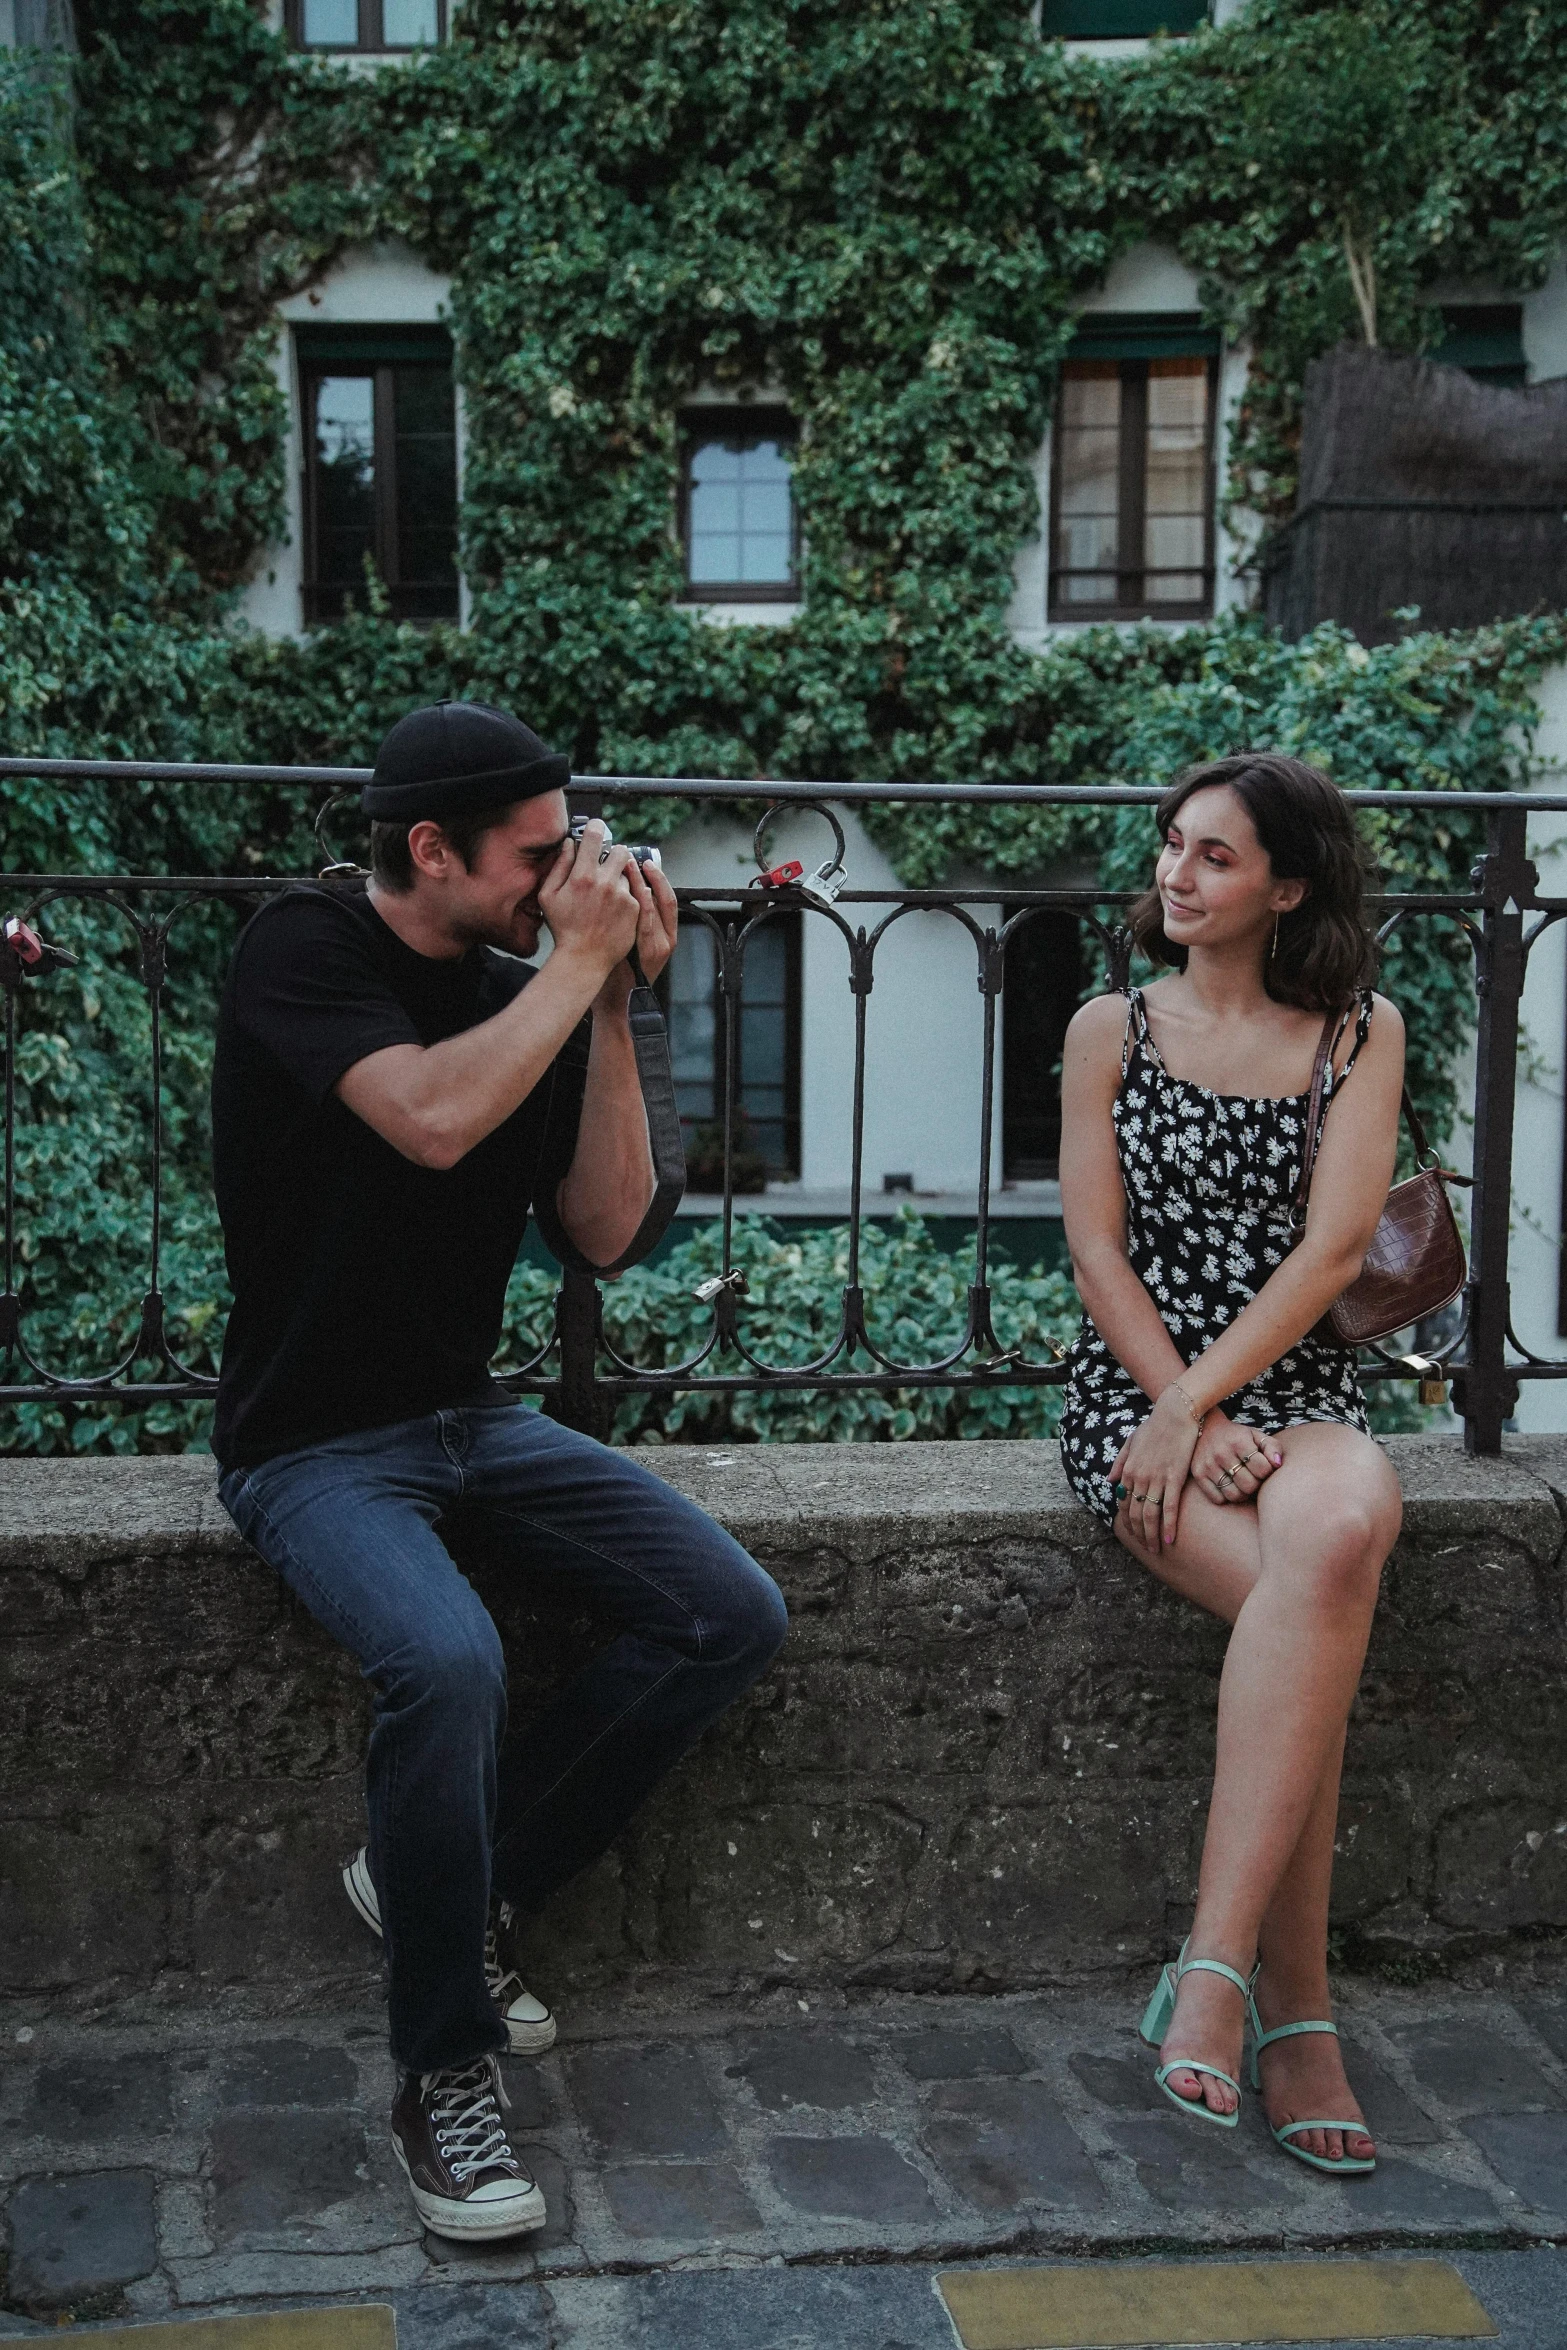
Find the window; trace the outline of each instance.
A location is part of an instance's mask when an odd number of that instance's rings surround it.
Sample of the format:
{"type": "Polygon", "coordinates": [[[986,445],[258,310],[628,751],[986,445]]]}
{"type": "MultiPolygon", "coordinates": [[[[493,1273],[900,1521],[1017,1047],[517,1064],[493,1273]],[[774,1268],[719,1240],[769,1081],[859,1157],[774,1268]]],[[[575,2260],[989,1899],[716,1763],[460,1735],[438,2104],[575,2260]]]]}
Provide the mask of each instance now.
{"type": "Polygon", "coordinates": [[[798,599],[798,530],[792,482],[793,423],[784,412],[753,410],[691,412],[684,421],[680,523],[688,601],[786,601],[798,599]]]}
{"type": "Polygon", "coordinates": [[[289,37],[297,48],[320,51],[386,53],[438,45],[446,40],[450,0],[286,0],[286,24],[289,37]]]}
{"type": "MultiPolygon", "coordinates": [[[[1054,1179],[1058,1175],[1061,1130],[1060,1063],[1066,1028],[1080,1001],[1082,972],[1081,936],[1077,919],[1067,912],[1047,909],[1032,912],[1010,936],[1006,945],[1002,1013],[1002,1180],[1020,1182],[1054,1179]]],[[[1020,909],[1009,905],[1003,910],[1008,919],[1020,909]]]]}
{"type": "MultiPolygon", "coordinates": [[[[735,1146],[737,1188],[759,1188],[764,1178],[798,1175],[800,1163],[800,1023],[801,915],[776,913],[748,935],[736,1029],[735,1146]],[[742,1160],[751,1161],[751,1181],[747,1184],[742,1160]]],[[[726,1100],[724,1009],[719,989],[716,941],[704,922],[686,919],[661,987],[666,1002],[671,1058],[693,1190],[719,1189],[722,1182],[721,1128],[726,1100]]]]}
{"type": "Polygon", "coordinates": [[[409,327],[384,329],[306,328],[297,332],[304,458],[305,620],[312,624],[341,617],[347,598],[365,604],[367,559],[384,583],[397,619],[430,620],[458,615],[456,436],[451,344],[444,330],[409,327]]]}
{"type": "Polygon", "coordinates": [[[1062,368],[1052,438],[1052,508],[1049,616],[1053,619],[1157,617],[1195,619],[1211,613],[1214,569],[1213,424],[1217,383],[1217,341],[1197,321],[1109,319],[1081,329],[1062,368]]]}
{"type": "Polygon", "coordinates": [[[1444,306],[1442,313],[1446,334],[1443,343],[1430,355],[1439,363],[1460,367],[1478,380],[1501,388],[1524,388],[1528,380],[1522,337],[1522,305],[1444,306]]]}
{"type": "Polygon", "coordinates": [[[1208,20],[1210,0],[1042,0],[1040,31],[1047,37],[1062,37],[1076,40],[1144,38],[1160,33],[1178,34],[1192,31],[1208,20]]]}

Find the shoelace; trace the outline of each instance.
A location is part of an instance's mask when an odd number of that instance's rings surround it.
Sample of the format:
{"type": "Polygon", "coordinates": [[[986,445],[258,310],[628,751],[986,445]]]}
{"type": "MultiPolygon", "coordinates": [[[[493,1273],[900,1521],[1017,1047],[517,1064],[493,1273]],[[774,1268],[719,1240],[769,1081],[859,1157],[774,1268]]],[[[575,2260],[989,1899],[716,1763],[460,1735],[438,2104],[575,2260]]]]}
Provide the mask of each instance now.
{"type": "Polygon", "coordinates": [[[509,2105],[493,2059],[483,2057],[472,2065],[427,2075],[424,2080],[435,2141],[454,2179],[461,2183],[485,2169],[500,2169],[521,2177],[523,2168],[510,2146],[499,2108],[509,2105]]]}
{"type": "Polygon", "coordinates": [[[503,1966],[499,1953],[497,1937],[497,1923],[509,1926],[512,1915],[510,1904],[498,1904],[498,1917],[493,1914],[486,1931],[483,1963],[487,1985],[493,1998],[499,2000],[506,1986],[515,1983],[521,1989],[521,1979],[514,1969],[503,1966]]]}

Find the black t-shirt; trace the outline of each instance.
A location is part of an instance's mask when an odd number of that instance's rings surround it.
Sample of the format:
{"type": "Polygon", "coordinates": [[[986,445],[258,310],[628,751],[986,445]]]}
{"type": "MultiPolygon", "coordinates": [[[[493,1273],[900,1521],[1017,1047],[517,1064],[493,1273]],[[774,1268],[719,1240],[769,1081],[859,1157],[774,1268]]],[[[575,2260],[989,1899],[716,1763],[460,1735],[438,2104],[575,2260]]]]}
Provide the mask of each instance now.
{"type": "Polygon", "coordinates": [[[365,1056],[398,1043],[434,1044],[495,1015],[535,974],[531,966],[487,947],[444,961],[411,950],[378,915],[366,894],[304,886],[267,903],[245,927],[231,962],[220,1010],[212,1090],[215,1188],[235,1302],[226,1333],[212,1445],[224,1467],[251,1466],[285,1451],[453,1406],[505,1400],[486,1368],[499,1343],[504,1295],[522,1238],[535,1183],[557,1182],[574,1145],[582,1055],[571,1047],[516,1111],[450,1169],[425,1169],[403,1156],[334,1096],[335,1083],[365,1056]]]}

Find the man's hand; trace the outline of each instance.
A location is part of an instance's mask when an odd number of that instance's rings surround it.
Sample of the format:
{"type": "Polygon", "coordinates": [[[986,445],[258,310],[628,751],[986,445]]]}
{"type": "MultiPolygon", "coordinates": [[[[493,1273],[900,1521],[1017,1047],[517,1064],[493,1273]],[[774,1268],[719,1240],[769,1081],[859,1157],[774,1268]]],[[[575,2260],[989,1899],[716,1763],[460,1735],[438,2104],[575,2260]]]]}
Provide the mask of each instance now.
{"type": "Polygon", "coordinates": [[[678,936],[678,906],[674,890],[659,867],[639,867],[633,862],[631,870],[643,887],[636,943],[639,959],[649,984],[654,983],[672,956],[678,936]]]}
{"type": "Polygon", "coordinates": [[[651,896],[627,848],[607,842],[605,826],[595,818],[579,840],[567,840],[537,896],[540,910],[553,938],[556,952],[595,970],[600,985],[638,942],[644,907],[651,896]]]}
{"type": "MultiPolygon", "coordinates": [[[[557,952],[570,942],[575,951],[587,952],[573,927],[581,910],[570,897],[571,879],[618,874],[620,888],[636,904],[635,932],[605,974],[594,1001],[594,1010],[615,1013],[625,1009],[633,982],[628,957],[633,943],[649,985],[655,982],[672,955],[678,934],[678,907],[674,891],[659,868],[639,866],[626,847],[609,844],[603,865],[597,859],[606,850],[605,827],[595,818],[579,841],[567,842],[539,895],[540,906],[555,938],[557,952]]],[[[624,908],[616,908],[616,921],[623,920],[624,908]]]]}

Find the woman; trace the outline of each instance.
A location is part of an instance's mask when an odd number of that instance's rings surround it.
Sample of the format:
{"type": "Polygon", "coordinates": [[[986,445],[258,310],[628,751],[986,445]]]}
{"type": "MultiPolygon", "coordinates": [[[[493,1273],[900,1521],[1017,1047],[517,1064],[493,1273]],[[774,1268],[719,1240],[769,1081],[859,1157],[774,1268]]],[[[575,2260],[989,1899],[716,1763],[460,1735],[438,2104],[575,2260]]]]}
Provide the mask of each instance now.
{"type": "Polygon", "coordinates": [[[1405,1044],[1398,1011],[1367,986],[1373,965],[1354,818],[1336,787],[1308,764],[1276,754],[1246,752],[1187,773],[1159,803],[1156,882],[1130,915],[1138,946],[1174,975],[1083,1006],[1069,1027],[1063,1069],[1062,1199],[1067,1235],[1085,1316],[1063,1405],[1062,1456],[1073,1490],[1162,1581],[1233,1626],[1220,1687],[1216,1770],[1192,1931],[1178,1966],[1166,1969],[1142,2027],[1163,2058],[1155,2078],[1176,2104],[1207,2121],[1235,2126],[1245,2025],[1253,2029],[1252,2084],[1285,2151],[1334,2173],[1371,2170],[1376,2152],[1347,2083],[1329,2008],[1326,1955],[1329,1890],[1345,1724],[1363,1663],[1383,1563],[1400,1529],[1400,1488],[1370,1434],[1352,1356],[1314,1330],[1362,1264],[1393,1174],[1405,1044]],[[1318,1151],[1303,1229],[1293,1228],[1314,1066],[1327,1015],[1333,1020],[1318,1151]]]}

